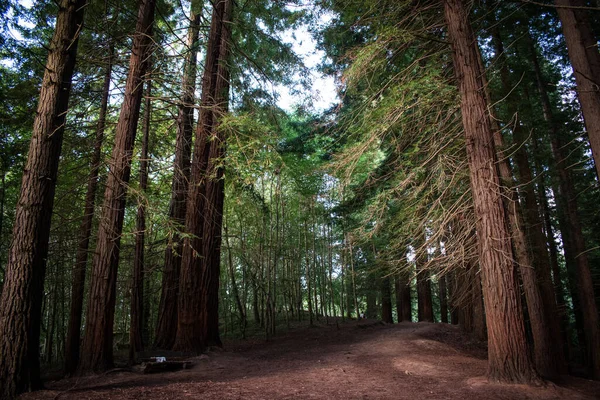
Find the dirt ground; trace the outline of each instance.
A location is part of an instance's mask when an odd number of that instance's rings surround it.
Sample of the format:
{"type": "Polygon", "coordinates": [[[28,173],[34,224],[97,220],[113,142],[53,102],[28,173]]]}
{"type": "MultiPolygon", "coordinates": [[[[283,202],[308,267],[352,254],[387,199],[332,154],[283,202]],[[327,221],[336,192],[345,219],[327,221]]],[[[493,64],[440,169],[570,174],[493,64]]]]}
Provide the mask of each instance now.
{"type": "Polygon", "coordinates": [[[455,327],[443,324],[415,323],[383,325],[374,321],[354,321],[336,325],[297,328],[281,334],[268,343],[258,339],[226,343],[225,350],[214,351],[194,360],[194,367],[188,370],[145,375],[138,372],[120,371],[94,376],[73,378],[47,383],[48,390],[23,395],[21,399],[276,399],[507,399],[600,399],[600,383],[568,376],[558,385],[550,384],[544,387],[491,384],[484,379],[486,368],[485,351],[481,344],[472,341],[455,327]]]}

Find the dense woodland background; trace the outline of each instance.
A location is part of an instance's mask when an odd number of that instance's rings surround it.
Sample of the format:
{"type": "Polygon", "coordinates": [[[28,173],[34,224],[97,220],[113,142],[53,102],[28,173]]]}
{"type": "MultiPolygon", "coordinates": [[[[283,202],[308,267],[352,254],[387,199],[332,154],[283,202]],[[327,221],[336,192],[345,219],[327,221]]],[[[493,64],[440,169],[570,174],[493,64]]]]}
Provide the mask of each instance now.
{"type": "Polygon", "coordinates": [[[598,170],[600,163],[600,7],[597,1],[572,0],[540,1],[335,1],[215,0],[208,2],[81,0],[37,1],[30,5],[0,0],[0,258],[0,397],[41,387],[40,369],[63,368],[67,374],[110,369],[116,359],[134,362],[139,351],[156,348],[198,353],[227,339],[261,334],[268,340],[292,321],[339,320],[364,315],[387,322],[422,321],[457,324],[489,345],[490,379],[532,382],[568,373],[600,379],[600,228],[598,170]],[[314,74],[294,51],[289,35],[307,29],[325,55],[319,69],[336,80],[339,102],[322,113],[308,96],[314,74]],[[277,106],[281,86],[290,89],[298,101],[291,111],[277,106]]]}

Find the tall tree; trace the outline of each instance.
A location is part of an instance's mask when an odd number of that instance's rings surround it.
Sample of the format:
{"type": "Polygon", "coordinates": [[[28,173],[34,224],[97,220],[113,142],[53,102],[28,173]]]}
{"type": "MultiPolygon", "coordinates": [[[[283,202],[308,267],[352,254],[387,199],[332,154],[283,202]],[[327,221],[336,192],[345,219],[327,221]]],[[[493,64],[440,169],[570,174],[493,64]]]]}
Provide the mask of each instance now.
{"type": "Polygon", "coordinates": [[[578,211],[577,199],[571,176],[568,170],[560,131],[558,123],[555,119],[550,100],[536,50],[531,41],[529,48],[534,67],[536,82],[542,105],[544,118],[548,126],[552,151],[556,164],[555,166],[558,174],[559,188],[558,204],[565,210],[567,226],[562,226],[565,251],[565,256],[575,261],[577,288],[577,297],[580,303],[583,319],[586,352],[588,357],[587,368],[590,376],[596,379],[600,379],[600,320],[594,294],[593,281],[590,266],[578,211]]]}
{"type": "Polygon", "coordinates": [[[114,48],[109,44],[106,69],[104,79],[102,97],[96,132],[96,137],[90,167],[90,173],[88,179],[83,218],[81,222],[76,260],[73,270],[73,276],[71,296],[71,305],[65,352],[65,372],[69,374],[76,370],[79,358],[84,290],[90,239],[91,235],[101,158],[102,146],[104,135],[110,90],[114,48]]]}
{"type": "Polygon", "coordinates": [[[58,166],[61,151],[72,78],[76,59],[79,35],[84,16],[85,0],[61,0],[58,4],[59,8],[55,26],[55,31],[51,41],[39,98],[27,160],[23,175],[21,189],[15,213],[15,221],[0,303],[0,397],[11,398],[24,391],[39,389],[41,385],[39,366],[39,352],[41,312],[51,219],[53,208],[58,166]]]}
{"type": "Polygon", "coordinates": [[[600,53],[598,49],[598,42],[593,30],[587,11],[580,8],[587,3],[582,0],[555,0],[568,50],[569,57],[577,84],[577,91],[590,143],[598,177],[600,177],[600,53]]]}
{"type": "Polygon", "coordinates": [[[173,346],[177,330],[177,309],[179,285],[179,279],[183,239],[178,230],[185,224],[186,206],[186,198],[190,176],[190,166],[192,137],[193,133],[197,62],[197,58],[199,43],[200,19],[202,12],[202,2],[194,0],[191,4],[184,70],[182,81],[182,91],[178,114],[176,144],[171,198],[169,208],[169,216],[175,225],[175,231],[166,249],[161,294],[156,331],[156,347],[169,349],[173,346]]]}
{"type": "Polygon", "coordinates": [[[222,235],[222,227],[224,203],[224,158],[226,146],[225,132],[221,124],[223,118],[229,109],[230,71],[229,57],[231,49],[233,5],[233,0],[226,0],[223,9],[222,26],[215,92],[215,96],[213,124],[209,139],[210,147],[208,161],[206,187],[206,201],[204,218],[203,241],[203,261],[205,265],[202,271],[204,275],[202,281],[207,283],[207,290],[204,296],[204,312],[206,316],[206,328],[205,344],[210,345],[221,345],[219,334],[218,302],[222,235]]]}
{"type": "Polygon", "coordinates": [[[137,212],[135,238],[135,244],[132,279],[131,296],[131,301],[129,349],[129,359],[130,363],[134,363],[136,359],[135,353],[143,350],[145,345],[143,333],[145,329],[144,318],[144,284],[145,268],[144,264],[146,220],[146,193],[148,185],[148,173],[149,139],[151,119],[151,102],[152,82],[148,73],[146,79],[146,94],[144,115],[142,131],[142,147],[140,156],[139,179],[141,200],[139,202],[137,212]]]}
{"type": "Polygon", "coordinates": [[[139,8],[132,48],[124,98],[115,132],[115,139],[105,191],[95,254],[93,262],[85,332],[79,366],[81,370],[103,371],[113,366],[113,328],[116,293],[116,282],[119,259],[120,245],[125,209],[126,187],[130,177],[132,156],[143,92],[143,79],[148,65],[147,61],[150,56],[152,30],[156,1],[152,0],[141,0],[139,8]]]}
{"type": "Polygon", "coordinates": [[[506,226],[506,217],[498,187],[500,183],[495,166],[496,159],[486,101],[484,96],[475,38],[462,0],[444,0],[444,12],[453,53],[454,66],[461,97],[461,110],[466,139],[472,192],[477,220],[476,228],[477,232],[488,336],[488,376],[490,380],[513,382],[531,382],[539,379],[529,356],[525,332],[516,271],[512,259],[512,251],[509,233],[506,226]]]}
{"type": "MultiPolygon", "coordinates": [[[[535,225],[534,214],[537,208],[531,185],[532,177],[525,148],[525,143],[521,143],[515,157],[522,189],[527,200],[523,203],[529,217],[529,241],[526,236],[526,224],[516,190],[512,166],[506,153],[504,139],[494,111],[490,109],[490,119],[494,142],[497,152],[499,176],[503,184],[504,201],[506,209],[514,254],[523,284],[534,344],[533,349],[534,360],[538,371],[544,378],[556,378],[564,363],[560,345],[560,331],[558,321],[552,317],[556,312],[553,289],[550,280],[548,299],[544,302],[538,279],[538,275],[543,275],[541,269],[548,267],[547,273],[549,278],[549,268],[545,240],[538,236],[543,235],[540,226],[535,225]],[[534,238],[540,247],[532,248],[531,243],[535,242],[530,238],[534,238]],[[551,330],[556,326],[556,331],[551,330]]],[[[524,140],[520,121],[510,97],[512,89],[502,41],[495,21],[492,21],[492,41],[496,55],[495,60],[499,62],[503,96],[508,97],[510,118],[517,119],[511,125],[515,140],[524,140]]],[[[492,104],[485,73],[482,78],[487,103],[492,104]]],[[[479,68],[484,68],[481,62],[479,68]]]]}
{"type": "MultiPolygon", "coordinates": [[[[215,119],[220,116],[216,114],[217,106],[217,85],[221,51],[222,33],[224,28],[226,1],[220,0],[214,4],[202,81],[201,106],[195,141],[185,222],[186,233],[192,236],[184,238],[179,286],[177,331],[174,349],[199,352],[205,349],[208,331],[208,315],[202,310],[207,308],[207,290],[216,295],[219,291],[213,292],[215,279],[218,287],[218,277],[211,276],[213,271],[205,271],[209,263],[204,258],[204,241],[207,200],[207,182],[209,162],[211,158],[211,138],[216,123],[215,119]]],[[[212,305],[218,304],[218,299],[211,298],[212,305]]],[[[209,203],[212,211],[216,205],[209,203]]]]}

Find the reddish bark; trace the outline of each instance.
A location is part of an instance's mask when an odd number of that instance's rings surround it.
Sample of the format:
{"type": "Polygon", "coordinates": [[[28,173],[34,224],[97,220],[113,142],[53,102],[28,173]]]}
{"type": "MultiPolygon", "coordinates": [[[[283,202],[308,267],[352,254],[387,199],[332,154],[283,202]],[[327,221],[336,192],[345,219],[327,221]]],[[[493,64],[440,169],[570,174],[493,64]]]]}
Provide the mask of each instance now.
{"type": "Polygon", "coordinates": [[[381,284],[382,306],[382,310],[381,310],[383,322],[388,323],[393,323],[392,309],[391,294],[391,289],[390,287],[391,283],[389,277],[384,277],[381,284]]]}
{"type": "Polygon", "coordinates": [[[103,91],[96,133],[96,138],[90,166],[90,173],[88,180],[83,219],[81,224],[75,265],[73,269],[73,276],[70,313],[65,350],[65,373],[70,374],[75,372],[79,359],[84,290],[90,239],[94,214],[102,147],[110,89],[114,48],[110,45],[103,85],[103,91]]]}
{"type": "Polygon", "coordinates": [[[411,322],[412,320],[412,309],[410,287],[409,277],[407,273],[402,271],[396,275],[395,280],[395,288],[397,311],[398,322],[406,321],[411,322]]]}
{"type": "MultiPolygon", "coordinates": [[[[136,222],[135,241],[131,294],[130,330],[129,343],[129,359],[130,363],[134,363],[136,358],[135,353],[144,349],[144,279],[145,274],[144,267],[144,260],[146,221],[145,203],[146,199],[142,198],[138,205],[136,222]]],[[[142,131],[143,135],[140,159],[139,177],[141,194],[145,195],[148,184],[148,153],[151,111],[151,90],[152,84],[147,76],[146,87],[146,96],[144,118],[142,131]]]]}
{"type": "Polygon", "coordinates": [[[179,228],[185,225],[186,205],[186,199],[190,174],[191,145],[192,141],[196,81],[197,61],[201,8],[193,2],[190,14],[190,25],[188,31],[187,45],[188,51],[185,60],[181,101],[177,123],[177,132],[172,189],[172,193],[169,210],[169,216],[176,226],[176,231],[167,247],[165,254],[165,265],[163,273],[162,288],[157,321],[155,346],[159,348],[168,349],[172,348],[177,331],[177,309],[179,286],[179,277],[181,265],[181,256],[183,240],[179,233],[179,228]]]}
{"type": "Polygon", "coordinates": [[[227,49],[222,48],[222,36],[227,37],[225,44],[230,42],[230,24],[222,21],[229,21],[230,1],[221,0],[214,5],[210,32],[207,47],[199,123],[197,127],[186,216],[186,232],[193,236],[185,239],[183,249],[179,290],[178,315],[178,325],[174,348],[178,350],[201,352],[209,342],[219,344],[218,331],[218,276],[215,272],[215,262],[220,263],[220,250],[223,192],[222,180],[223,170],[213,163],[222,156],[222,136],[218,127],[220,118],[226,109],[222,106],[228,102],[228,96],[223,97],[224,83],[228,83],[229,76],[226,61],[227,49]]]}
{"type": "MultiPolygon", "coordinates": [[[[496,122],[497,118],[493,114],[490,119],[496,148],[498,152],[498,171],[504,184],[503,189],[505,193],[504,199],[515,257],[523,284],[534,343],[534,359],[537,370],[544,378],[555,378],[565,370],[565,361],[562,356],[560,326],[557,319],[553,318],[556,313],[556,304],[550,276],[549,260],[544,238],[539,221],[537,206],[532,188],[533,177],[529,164],[525,143],[520,143],[514,157],[518,168],[520,185],[525,201],[522,208],[514,184],[512,166],[503,151],[505,146],[500,128],[496,122]]],[[[521,124],[509,98],[508,107],[515,119],[511,125],[514,141],[525,142],[521,124]]],[[[500,73],[503,91],[509,95],[512,89],[507,63],[500,63],[500,73]]],[[[498,60],[503,60],[504,49],[498,30],[494,28],[492,32],[492,40],[498,60]]],[[[483,74],[482,76],[484,87],[488,87],[483,74]]],[[[486,89],[487,102],[490,102],[489,95],[486,89]]]]}
{"type": "Polygon", "coordinates": [[[582,0],[555,0],[558,14],[560,18],[571,64],[577,84],[577,90],[587,133],[589,138],[593,157],[597,174],[600,178],[600,54],[597,41],[595,36],[586,10],[576,8],[587,4],[582,0]]]}
{"type": "Polygon", "coordinates": [[[140,3],[127,80],[124,98],[115,132],[115,139],[106,186],[95,254],[93,262],[85,332],[79,367],[83,371],[89,370],[102,371],[111,368],[113,364],[113,328],[116,292],[116,282],[120,248],[120,239],[122,231],[125,210],[126,186],[130,177],[132,156],[143,92],[143,79],[147,66],[147,59],[150,55],[151,40],[155,6],[155,0],[142,0],[140,3]]]}
{"type": "Polygon", "coordinates": [[[588,357],[587,362],[588,374],[595,379],[600,379],[600,324],[597,307],[595,301],[592,276],[586,251],[586,247],[578,214],[577,202],[572,180],[566,166],[566,159],[561,141],[559,128],[554,118],[549,98],[535,48],[531,48],[537,85],[542,102],[544,117],[550,128],[551,145],[559,178],[559,186],[560,192],[557,200],[564,210],[568,227],[568,239],[565,244],[565,256],[576,261],[577,295],[583,316],[586,351],[588,357]]]}
{"type": "Polygon", "coordinates": [[[492,134],[478,61],[477,43],[470,25],[465,7],[462,0],[444,0],[444,8],[450,41],[453,49],[454,66],[461,97],[461,110],[466,139],[472,192],[477,220],[476,224],[486,317],[488,332],[488,376],[490,380],[499,381],[528,383],[538,379],[529,355],[525,332],[516,271],[512,261],[512,251],[509,232],[506,225],[506,217],[501,194],[498,189],[500,183],[495,165],[495,153],[492,134]]]}
{"type": "Polygon", "coordinates": [[[439,287],[440,304],[441,322],[444,323],[448,323],[448,300],[447,293],[446,276],[444,275],[438,279],[439,287]]]}
{"type": "Polygon", "coordinates": [[[77,52],[79,34],[83,20],[85,2],[80,0],[60,0],[54,35],[51,41],[26,163],[23,175],[20,195],[16,206],[12,240],[9,251],[0,304],[0,398],[12,398],[25,391],[39,389],[41,385],[39,366],[39,343],[42,303],[48,245],[58,166],[62,144],[72,78],[77,52]]]}

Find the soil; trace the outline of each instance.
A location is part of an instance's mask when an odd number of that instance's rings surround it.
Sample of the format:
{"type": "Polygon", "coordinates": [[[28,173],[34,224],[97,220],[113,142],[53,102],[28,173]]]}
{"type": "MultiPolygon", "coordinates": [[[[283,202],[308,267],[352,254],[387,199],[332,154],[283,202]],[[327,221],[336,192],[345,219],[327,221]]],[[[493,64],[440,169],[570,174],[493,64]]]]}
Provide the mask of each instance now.
{"type": "Polygon", "coordinates": [[[377,321],[362,320],[311,327],[298,327],[277,335],[272,341],[266,342],[261,338],[226,343],[224,350],[214,350],[194,359],[192,369],[153,374],[120,370],[110,371],[105,374],[47,382],[47,390],[22,395],[20,399],[160,399],[333,399],[507,399],[600,399],[600,382],[565,376],[558,384],[550,383],[539,387],[490,383],[484,377],[486,370],[485,347],[460,331],[457,327],[445,324],[411,323],[385,325],[377,321]]]}

